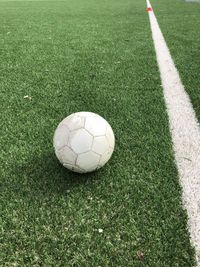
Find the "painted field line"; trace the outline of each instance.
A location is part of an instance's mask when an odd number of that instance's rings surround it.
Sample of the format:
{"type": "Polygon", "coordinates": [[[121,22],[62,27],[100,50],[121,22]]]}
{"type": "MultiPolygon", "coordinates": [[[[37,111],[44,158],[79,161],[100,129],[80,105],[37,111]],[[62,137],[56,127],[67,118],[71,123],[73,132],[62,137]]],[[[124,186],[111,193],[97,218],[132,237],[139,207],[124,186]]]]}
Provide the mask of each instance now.
{"type": "Polygon", "coordinates": [[[196,252],[197,265],[200,266],[200,128],[194,111],[188,95],[185,91],[178,72],[176,68],[156,18],[149,0],[146,0],[147,4],[147,9],[149,16],[153,39],[163,88],[165,101],[167,108],[169,119],[170,128],[175,156],[177,166],[183,193],[183,203],[188,215],[188,226],[191,239],[191,243],[194,247],[196,252]]]}

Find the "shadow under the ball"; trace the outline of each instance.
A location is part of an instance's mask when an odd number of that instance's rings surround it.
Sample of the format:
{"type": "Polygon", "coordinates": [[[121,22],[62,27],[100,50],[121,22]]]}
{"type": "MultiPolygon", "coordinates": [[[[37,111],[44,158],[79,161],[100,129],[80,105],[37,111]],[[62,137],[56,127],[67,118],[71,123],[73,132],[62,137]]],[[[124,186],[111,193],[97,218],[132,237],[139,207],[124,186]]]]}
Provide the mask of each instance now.
{"type": "Polygon", "coordinates": [[[14,175],[20,178],[24,185],[24,189],[29,188],[28,192],[32,194],[41,193],[42,195],[59,194],[66,194],[70,190],[74,188],[82,185],[90,187],[94,187],[94,180],[99,180],[101,176],[101,171],[84,174],[80,174],[72,172],[63,167],[58,161],[55,156],[53,152],[45,155],[41,155],[40,157],[36,157],[32,159],[24,164],[20,166],[16,166],[14,169],[14,175]]]}

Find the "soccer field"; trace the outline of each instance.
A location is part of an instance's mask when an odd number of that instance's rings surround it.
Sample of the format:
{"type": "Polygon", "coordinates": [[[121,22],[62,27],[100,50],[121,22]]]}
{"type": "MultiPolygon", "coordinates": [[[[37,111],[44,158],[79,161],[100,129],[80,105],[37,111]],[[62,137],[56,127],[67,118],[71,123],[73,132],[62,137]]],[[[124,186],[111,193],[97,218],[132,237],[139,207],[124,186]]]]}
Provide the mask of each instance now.
{"type": "MultiPolygon", "coordinates": [[[[0,139],[1,147],[0,205],[1,209],[0,228],[0,266],[9,267],[13,266],[100,267],[112,266],[135,267],[195,267],[195,251],[190,241],[187,223],[187,214],[182,204],[182,192],[175,160],[167,114],[145,1],[129,0],[120,0],[12,1],[0,1],[0,98],[1,130],[0,139]],[[52,141],[54,132],[59,122],[71,113],[80,111],[91,111],[103,116],[111,125],[115,133],[116,145],[113,156],[105,167],[96,172],[81,175],[70,172],[60,165],[54,154],[52,141]]],[[[200,4],[174,0],[163,1],[151,0],[159,23],[186,90],[190,97],[198,119],[200,121],[200,87],[199,64],[200,34],[199,30],[200,18],[200,4]]]]}

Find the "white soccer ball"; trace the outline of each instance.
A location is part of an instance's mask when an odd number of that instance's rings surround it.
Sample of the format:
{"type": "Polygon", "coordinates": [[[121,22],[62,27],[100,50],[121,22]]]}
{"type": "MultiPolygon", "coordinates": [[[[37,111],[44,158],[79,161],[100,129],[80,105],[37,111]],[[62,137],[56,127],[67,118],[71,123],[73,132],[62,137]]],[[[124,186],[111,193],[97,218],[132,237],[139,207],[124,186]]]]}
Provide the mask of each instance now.
{"type": "Polygon", "coordinates": [[[79,112],[70,115],[61,121],[56,130],[54,136],[53,142],[56,156],[64,167],[75,172],[82,173],[91,172],[100,168],[105,165],[110,158],[113,152],[115,144],[115,139],[113,131],[111,127],[107,121],[100,116],[94,113],[90,112],[79,112]]]}

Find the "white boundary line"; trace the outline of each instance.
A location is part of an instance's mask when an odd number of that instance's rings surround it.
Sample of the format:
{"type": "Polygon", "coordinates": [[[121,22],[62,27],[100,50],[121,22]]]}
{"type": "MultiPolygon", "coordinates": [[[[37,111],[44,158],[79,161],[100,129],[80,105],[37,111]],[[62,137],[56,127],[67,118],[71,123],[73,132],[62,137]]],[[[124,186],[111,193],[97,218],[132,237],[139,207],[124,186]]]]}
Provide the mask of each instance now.
{"type": "Polygon", "coordinates": [[[197,265],[200,266],[200,128],[196,116],[189,98],[185,91],[178,72],[175,66],[164,38],[150,3],[149,0],[146,0],[147,5],[154,44],[163,88],[165,101],[167,108],[169,119],[170,128],[175,156],[177,166],[183,193],[183,202],[188,214],[188,226],[191,239],[191,244],[195,247],[196,253],[197,265]]]}

